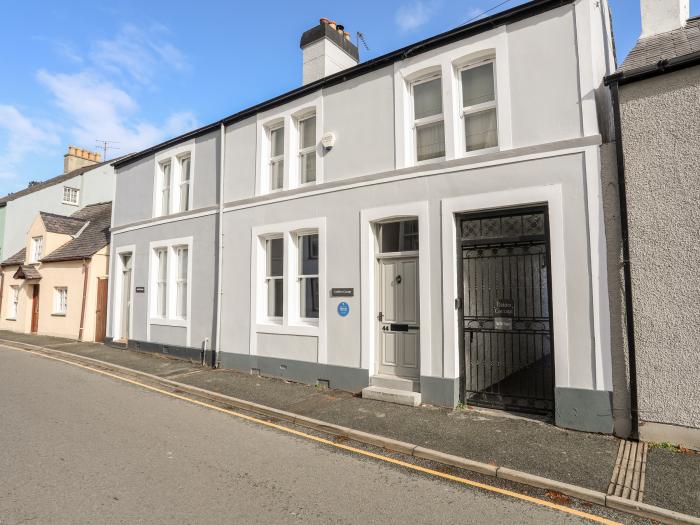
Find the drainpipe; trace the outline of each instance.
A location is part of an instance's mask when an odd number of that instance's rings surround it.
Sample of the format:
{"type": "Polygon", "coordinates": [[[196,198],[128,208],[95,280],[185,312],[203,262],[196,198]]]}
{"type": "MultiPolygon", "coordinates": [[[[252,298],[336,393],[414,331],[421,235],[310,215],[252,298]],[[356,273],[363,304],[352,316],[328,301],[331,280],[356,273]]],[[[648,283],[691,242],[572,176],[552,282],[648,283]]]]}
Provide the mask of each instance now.
{"type": "Polygon", "coordinates": [[[0,266],[0,315],[2,311],[3,298],[4,284],[4,268],[0,266]]]}
{"type": "Polygon", "coordinates": [[[83,341],[84,324],[87,290],[88,280],[88,275],[89,269],[88,260],[83,259],[83,271],[84,275],[83,288],[81,310],[80,325],[79,329],[78,340],[83,341]]]}
{"type": "Polygon", "coordinates": [[[619,84],[615,81],[610,84],[613,108],[617,162],[618,188],[621,229],[622,251],[623,259],[622,264],[623,272],[625,303],[626,331],[627,339],[630,382],[631,436],[634,440],[639,438],[638,392],[636,358],[633,303],[629,245],[628,216],[625,183],[625,168],[621,126],[621,119],[619,103],[619,84]]]}
{"type": "Polygon", "coordinates": [[[220,154],[219,177],[219,192],[218,199],[219,203],[218,218],[218,249],[217,272],[217,281],[216,322],[215,333],[216,341],[212,348],[212,368],[220,368],[221,330],[222,302],[223,294],[223,256],[224,244],[223,221],[224,197],[224,179],[225,157],[225,126],[222,122],[220,126],[220,154]]]}

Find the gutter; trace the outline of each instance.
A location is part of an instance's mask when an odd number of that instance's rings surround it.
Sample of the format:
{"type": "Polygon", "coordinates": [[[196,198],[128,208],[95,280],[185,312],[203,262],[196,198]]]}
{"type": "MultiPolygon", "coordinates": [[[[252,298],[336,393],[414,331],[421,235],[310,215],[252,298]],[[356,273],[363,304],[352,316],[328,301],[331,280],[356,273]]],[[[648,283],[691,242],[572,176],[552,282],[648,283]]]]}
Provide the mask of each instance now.
{"type": "Polygon", "coordinates": [[[220,158],[219,175],[218,232],[217,287],[216,321],[215,334],[215,344],[212,348],[212,368],[220,368],[221,336],[221,322],[222,310],[223,288],[223,258],[224,242],[223,223],[224,201],[224,179],[225,157],[225,125],[221,122],[220,129],[220,158]]]}
{"type": "Polygon", "coordinates": [[[634,317],[630,260],[628,220],[628,216],[625,181],[625,166],[621,127],[621,119],[619,101],[619,86],[617,82],[613,82],[610,86],[613,109],[617,163],[618,189],[623,262],[622,260],[624,288],[626,328],[630,383],[631,438],[639,440],[639,424],[638,393],[634,317]]]}
{"type": "Polygon", "coordinates": [[[211,124],[199,128],[147,149],[113,161],[112,166],[117,169],[172,146],[215,130],[221,125],[229,125],[246,119],[266,110],[276,107],[327,87],[333,86],[413,56],[418,55],[463,39],[477,35],[500,26],[517,22],[574,2],[576,0],[533,0],[466,25],[463,25],[381,56],[305,85],[231,115],[211,124]]]}
{"type": "Polygon", "coordinates": [[[671,72],[698,65],[700,65],[700,50],[692,53],[668,59],[664,59],[650,65],[626,71],[621,70],[605,77],[603,82],[607,86],[612,86],[613,84],[622,85],[650,78],[671,72]]]}

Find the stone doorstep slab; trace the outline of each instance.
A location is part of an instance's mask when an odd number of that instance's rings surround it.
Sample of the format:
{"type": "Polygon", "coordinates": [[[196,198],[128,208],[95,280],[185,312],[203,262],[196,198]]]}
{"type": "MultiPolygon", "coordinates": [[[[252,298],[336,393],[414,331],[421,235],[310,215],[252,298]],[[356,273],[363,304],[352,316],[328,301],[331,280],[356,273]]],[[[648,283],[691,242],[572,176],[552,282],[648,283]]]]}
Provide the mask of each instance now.
{"type": "Polygon", "coordinates": [[[680,524],[700,525],[700,518],[651,505],[641,503],[558,481],[495,465],[474,461],[392,439],[325,422],[196,387],[104,361],[59,350],[25,343],[0,339],[0,344],[31,350],[39,350],[47,354],[57,354],[64,357],[81,359],[103,366],[138,375],[180,390],[202,396],[262,415],[277,418],[315,430],[428,460],[538,488],[554,491],[606,507],[669,524],[680,524]]]}
{"type": "Polygon", "coordinates": [[[421,394],[417,392],[374,386],[369,386],[362,389],[362,397],[366,399],[370,399],[392,403],[416,407],[421,404],[421,394]]]}

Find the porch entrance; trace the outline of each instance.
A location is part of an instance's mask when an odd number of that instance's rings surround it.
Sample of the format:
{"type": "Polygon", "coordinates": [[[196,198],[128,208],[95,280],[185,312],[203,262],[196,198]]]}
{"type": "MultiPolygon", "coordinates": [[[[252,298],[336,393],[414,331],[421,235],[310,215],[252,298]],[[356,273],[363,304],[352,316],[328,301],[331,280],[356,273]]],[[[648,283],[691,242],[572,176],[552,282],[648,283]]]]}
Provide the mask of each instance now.
{"type": "Polygon", "coordinates": [[[547,208],[520,209],[466,215],[459,217],[461,256],[459,260],[461,282],[459,302],[463,335],[461,358],[462,400],[467,404],[510,410],[552,415],[554,410],[554,377],[551,308],[551,281],[547,208]]]}

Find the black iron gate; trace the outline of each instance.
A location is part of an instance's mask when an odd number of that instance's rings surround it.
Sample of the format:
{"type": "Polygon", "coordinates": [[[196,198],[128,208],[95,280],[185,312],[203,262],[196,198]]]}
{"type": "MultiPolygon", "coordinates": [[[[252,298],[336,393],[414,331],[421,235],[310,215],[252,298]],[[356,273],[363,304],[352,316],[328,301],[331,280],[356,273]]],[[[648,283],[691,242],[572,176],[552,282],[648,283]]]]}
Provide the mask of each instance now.
{"type": "Polygon", "coordinates": [[[551,287],[547,209],[504,210],[494,213],[461,216],[460,228],[462,295],[460,302],[463,336],[461,367],[463,401],[468,404],[551,415],[554,409],[554,378],[551,309],[551,287]]]}

